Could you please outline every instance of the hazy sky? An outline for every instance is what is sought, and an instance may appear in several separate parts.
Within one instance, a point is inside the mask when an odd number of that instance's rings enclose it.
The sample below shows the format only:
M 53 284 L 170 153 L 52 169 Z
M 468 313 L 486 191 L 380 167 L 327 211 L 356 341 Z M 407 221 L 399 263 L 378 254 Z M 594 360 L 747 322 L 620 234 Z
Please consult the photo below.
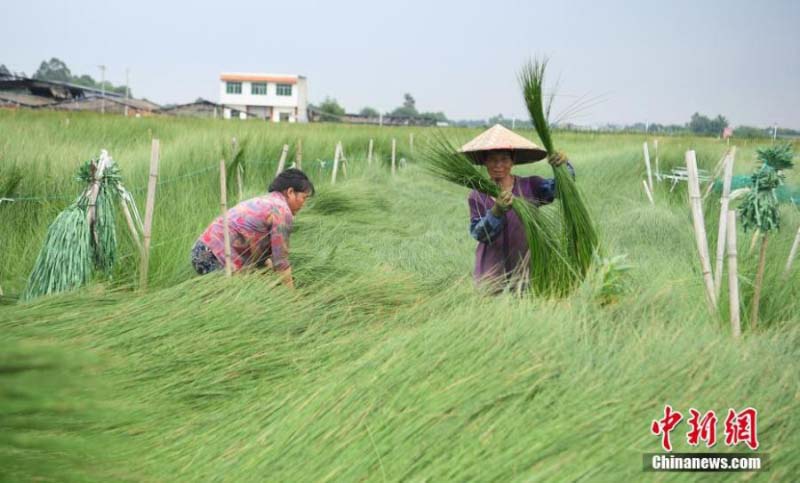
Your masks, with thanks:
M 30 0 L 25 2 L 5 2 L 0 11 L 0 62 L 31 75 L 44 58 L 61 57 L 76 74 L 88 73 L 99 79 L 98 63 L 108 65 L 107 79 L 124 84 L 125 68 L 130 68 L 133 93 L 163 103 L 192 101 L 199 96 L 218 101 L 219 73 L 225 71 L 297 73 L 307 76 L 312 103 L 332 95 L 351 113 L 369 105 L 385 112 L 399 106 L 406 91 L 415 96 L 420 111 L 443 111 L 451 118 L 484 118 L 500 113 L 508 117 L 526 117 L 515 74 L 527 56 L 545 54 L 551 58 L 550 79 L 560 78 L 556 114 L 579 96 L 603 99 L 570 119 L 578 124 L 650 122 L 684 123 L 695 110 L 710 116 L 722 113 L 734 124 L 773 125 L 800 128 L 800 1 L 538 1 L 334 1 L 206 1 L 181 2 L 140 0 L 135 2 Z

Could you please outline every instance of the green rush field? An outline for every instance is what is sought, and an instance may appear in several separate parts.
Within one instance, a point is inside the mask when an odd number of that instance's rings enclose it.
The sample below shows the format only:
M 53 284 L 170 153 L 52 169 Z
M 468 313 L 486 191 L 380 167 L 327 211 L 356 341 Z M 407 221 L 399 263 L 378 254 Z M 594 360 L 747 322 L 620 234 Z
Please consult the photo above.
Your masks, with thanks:
M 786 280 L 781 275 L 800 217 L 794 206 L 782 204 L 783 228 L 770 241 L 759 328 L 750 331 L 748 317 L 758 249 L 748 255 L 751 234 L 738 231 L 743 337 L 732 339 L 725 294 L 717 316 L 707 310 L 685 187 L 657 186 L 653 207 L 643 193 L 642 136 L 555 132 L 555 144 L 571 158 L 608 258 L 624 255 L 629 268 L 618 285 L 600 267 L 566 300 L 546 300 L 512 295 L 478 296 L 470 280 L 476 242 L 468 235 L 467 190 L 430 177 L 422 167 L 425 140 L 434 130 L 336 125 L 272 125 L 257 123 L 0 111 L 0 183 L 21 175 L 19 185 L 1 195 L 18 201 L 0 203 L 0 408 L 0 478 L 9 481 L 610 481 L 681 481 L 708 478 L 702 473 L 642 473 L 642 453 L 660 452 L 660 437 L 650 434 L 651 421 L 663 417 L 665 403 L 685 414 L 672 436 L 674 451 L 703 451 L 686 444 L 689 408 L 717 411 L 717 451 L 726 451 L 723 422 L 728 409 L 757 408 L 760 452 L 770 454 L 769 472 L 720 474 L 718 478 L 789 482 L 800 474 L 800 264 Z M 83 189 L 73 178 L 80 164 L 108 148 L 143 213 L 152 136 L 162 143 L 148 291 L 136 291 L 138 260 L 121 217 L 117 227 L 121 258 L 111 280 L 98 279 L 82 290 L 25 303 L 18 301 L 50 223 Z M 290 292 L 270 273 L 196 277 L 188 261 L 195 238 L 219 212 L 218 163 L 234 136 L 245 146 L 244 197 L 260 195 L 274 175 L 282 145 L 303 141 L 303 166 L 319 191 L 296 218 L 290 253 L 298 289 Z M 696 149 L 701 169 L 712 170 L 727 146 L 714 138 L 660 137 L 661 170 L 683 165 L 684 150 Z M 737 141 L 736 175 L 753 171 L 757 143 Z M 715 252 L 719 198 L 713 193 L 704 204 L 711 251 Z M 329 181 L 335 142 L 342 141 L 348 164 L 334 187 Z M 388 165 L 392 137 L 406 163 L 393 178 Z M 515 173 L 553 175 L 546 162 L 515 169 Z M 441 132 L 459 144 L 478 132 L 448 128 Z M 368 139 L 375 139 L 376 160 L 367 167 Z M 237 200 L 236 184 L 231 182 L 228 198 Z M 800 177 L 794 172 L 787 181 L 798 187 Z M 407 142 L 413 131 L 415 150 Z

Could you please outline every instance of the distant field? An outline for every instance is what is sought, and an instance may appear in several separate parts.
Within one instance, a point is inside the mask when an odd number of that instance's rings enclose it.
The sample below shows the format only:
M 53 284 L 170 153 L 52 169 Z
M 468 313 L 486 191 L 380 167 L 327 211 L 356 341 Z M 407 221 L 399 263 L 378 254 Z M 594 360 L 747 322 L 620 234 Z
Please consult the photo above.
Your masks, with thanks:
M 15 173 L 23 177 L 0 210 L 0 374 L 0 477 L 14 482 L 42 478 L 85 481 L 140 480 L 566 480 L 607 481 L 642 480 L 642 453 L 659 451 L 659 439 L 648 432 L 652 420 L 662 417 L 665 403 L 681 411 L 754 407 L 759 411 L 760 450 L 770 454 L 771 471 L 744 476 L 783 482 L 800 472 L 800 270 L 783 280 L 781 274 L 800 216 L 790 204 L 781 208 L 785 227 L 771 240 L 759 330 L 746 330 L 756 254 L 748 255 L 750 235 L 739 231 L 744 338 L 731 340 L 725 295 L 719 317 L 708 315 L 684 187 L 657 186 L 653 207 L 643 193 L 642 134 L 555 133 L 555 142 L 572 160 L 608 256 L 625 255 L 629 270 L 624 292 L 609 304 L 602 304 L 603 274 L 597 271 L 567 300 L 477 296 L 470 280 L 475 244 L 468 234 L 467 190 L 430 178 L 420 166 L 429 129 L 281 124 L 0 111 L 0 184 Z M 98 281 L 80 292 L 17 304 L 50 222 L 83 188 L 72 177 L 81 163 L 108 148 L 143 211 L 151 137 L 161 139 L 161 184 L 157 191 L 149 291 L 135 292 L 137 261 L 123 224 L 118 225 L 122 258 L 111 281 Z M 282 145 L 290 144 L 289 162 L 302 138 L 303 164 L 319 191 L 297 218 L 290 253 L 299 290 L 290 293 L 268 274 L 197 278 L 187 262 L 192 242 L 219 211 L 218 163 L 234 136 L 245 146 L 244 197 L 262 194 L 275 172 Z M 727 146 L 715 138 L 661 137 L 659 159 L 662 171 L 683 165 L 683 151 L 695 148 L 701 168 L 712 170 Z M 732 142 L 738 146 L 736 174 L 752 172 L 757 144 Z M 334 187 L 329 184 L 335 142 L 342 143 L 349 164 Z M 715 246 L 719 200 L 713 193 L 705 205 L 710 246 Z M 388 170 L 392 137 L 406 163 L 393 178 Z M 683 421 L 672 437 L 677 450 L 700 451 L 687 446 Z M 444 128 L 444 133 L 459 144 L 479 131 Z M 514 172 L 552 175 L 544 162 Z M 374 138 L 376 159 L 367 167 L 367 145 Z M 702 474 L 682 473 L 675 480 L 700 480 Z M 796 172 L 788 182 L 800 185 Z

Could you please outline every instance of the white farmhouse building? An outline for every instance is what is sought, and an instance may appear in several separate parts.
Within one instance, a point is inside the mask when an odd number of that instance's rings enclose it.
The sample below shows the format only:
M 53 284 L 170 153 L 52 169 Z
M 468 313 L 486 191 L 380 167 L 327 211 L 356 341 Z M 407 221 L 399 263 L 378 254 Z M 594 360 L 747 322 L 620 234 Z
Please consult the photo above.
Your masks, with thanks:
M 274 122 L 307 122 L 307 82 L 305 77 L 296 75 L 249 73 L 223 73 L 220 77 L 220 104 L 224 106 L 222 115 L 226 118 L 240 118 L 255 117 L 270 120 Z

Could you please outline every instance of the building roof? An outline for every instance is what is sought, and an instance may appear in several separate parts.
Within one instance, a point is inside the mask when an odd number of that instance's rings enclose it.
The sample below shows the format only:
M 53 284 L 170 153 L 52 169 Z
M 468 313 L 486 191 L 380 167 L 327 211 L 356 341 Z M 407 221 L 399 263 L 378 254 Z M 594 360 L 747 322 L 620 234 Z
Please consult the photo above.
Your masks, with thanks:
M 53 106 L 54 108 L 72 110 L 88 110 L 99 109 L 102 104 L 102 96 L 93 96 L 91 97 L 76 99 L 61 102 Z M 156 104 L 146 100 L 117 98 L 105 97 L 106 102 L 130 107 L 142 111 L 156 111 L 161 108 Z
M 15 76 L 3 76 L 0 80 L 0 91 L 13 91 L 25 89 L 36 95 L 60 99 L 65 99 L 81 97 L 90 93 L 103 94 L 102 89 L 98 89 L 70 83 L 37 79 Z M 120 94 L 112 92 L 105 92 L 106 97 L 125 97 Z
M 52 98 L 25 93 L 22 93 L 10 91 L 0 91 L 0 103 L 13 103 L 28 107 L 40 107 L 50 105 L 56 102 Z
M 212 107 L 217 107 L 222 108 L 223 106 L 208 100 L 201 98 L 193 102 L 182 104 L 174 105 L 167 107 L 162 108 L 162 111 L 166 112 L 194 106 L 205 105 Z
M 298 75 L 278 74 L 252 73 L 222 73 L 219 80 L 226 81 L 261 82 L 268 82 L 288 84 L 295 84 L 303 77 Z

